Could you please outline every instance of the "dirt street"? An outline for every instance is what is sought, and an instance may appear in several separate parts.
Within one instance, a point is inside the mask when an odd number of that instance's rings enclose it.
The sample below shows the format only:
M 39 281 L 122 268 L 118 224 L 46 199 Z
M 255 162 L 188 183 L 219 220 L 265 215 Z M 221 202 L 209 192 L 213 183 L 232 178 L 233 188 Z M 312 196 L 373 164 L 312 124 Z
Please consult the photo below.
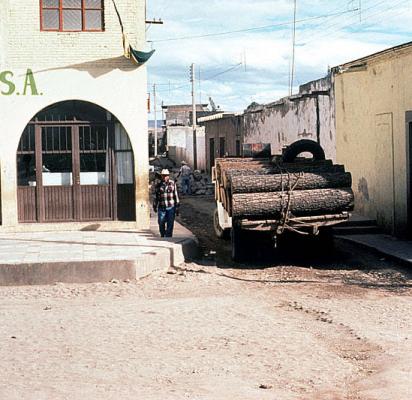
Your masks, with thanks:
M 245 264 L 235 265 L 229 259 L 229 243 L 214 239 L 211 220 L 213 198 L 183 198 L 181 221 L 200 238 L 203 256 L 197 263 L 188 264 L 177 270 L 151 276 L 136 283 L 121 282 L 87 285 L 55 285 L 47 287 L 22 287 L 0 288 L 0 400 L 115 399 L 192 399 L 287 400 L 291 399 L 354 400 L 411 400 L 412 394 L 412 281 L 410 272 L 386 260 L 358 248 L 337 241 L 334 249 L 322 249 L 319 244 L 293 241 L 280 252 L 267 252 L 260 244 L 266 239 L 258 237 L 254 243 L 256 250 Z

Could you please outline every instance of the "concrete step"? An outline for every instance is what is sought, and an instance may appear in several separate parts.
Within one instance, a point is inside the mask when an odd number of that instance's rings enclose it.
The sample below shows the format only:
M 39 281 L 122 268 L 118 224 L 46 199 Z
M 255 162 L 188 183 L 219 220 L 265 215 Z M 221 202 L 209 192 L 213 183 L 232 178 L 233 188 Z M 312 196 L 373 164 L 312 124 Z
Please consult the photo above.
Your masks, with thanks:
M 383 233 L 381 229 L 375 225 L 352 225 L 354 226 L 341 224 L 333 228 L 333 233 L 336 235 L 357 235 L 374 234 L 378 234 Z

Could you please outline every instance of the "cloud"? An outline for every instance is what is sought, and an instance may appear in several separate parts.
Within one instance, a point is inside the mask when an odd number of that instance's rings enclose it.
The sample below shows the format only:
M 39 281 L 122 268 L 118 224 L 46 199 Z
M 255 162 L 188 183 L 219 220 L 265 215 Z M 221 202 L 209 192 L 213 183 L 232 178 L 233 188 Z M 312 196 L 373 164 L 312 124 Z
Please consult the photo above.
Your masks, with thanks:
M 168 103 L 190 103 L 189 65 L 194 62 L 202 80 L 197 92 L 204 102 L 210 95 L 224 110 L 241 111 L 253 101 L 264 103 L 274 101 L 288 94 L 289 71 L 292 48 L 292 25 L 284 23 L 290 22 L 293 16 L 293 2 L 289 0 L 211 0 L 206 2 L 198 0 L 186 1 L 152 0 L 149 4 L 148 17 L 161 17 L 166 23 L 162 26 L 152 26 L 148 31 L 148 40 L 154 40 L 153 47 L 157 50 L 148 67 L 150 83 L 159 82 L 159 100 Z M 359 6 L 357 1 L 299 0 L 297 20 L 307 19 L 334 13 L 332 17 L 313 19 L 297 25 L 296 70 L 295 91 L 299 84 L 325 76 L 330 66 L 334 66 L 410 40 L 410 21 L 412 17 L 411 0 L 385 1 L 363 0 L 362 23 L 358 11 L 347 12 Z M 278 25 L 259 30 L 185 40 L 155 42 L 159 40 L 237 30 L 268 25 Z M 242 66 L 230 69 L 241 62 Z

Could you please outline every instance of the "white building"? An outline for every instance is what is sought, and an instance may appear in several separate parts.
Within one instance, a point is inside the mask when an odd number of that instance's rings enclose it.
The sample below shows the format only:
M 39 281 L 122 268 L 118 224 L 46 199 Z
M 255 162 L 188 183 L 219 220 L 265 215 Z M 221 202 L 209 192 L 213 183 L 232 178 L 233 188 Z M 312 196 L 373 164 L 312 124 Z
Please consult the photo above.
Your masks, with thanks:
M 113 226 L 149 227 L 148 156 L 146 89 L 146 67 L 125 57 L 120 19 L 129 42 L 134 49 L 141 50 L 145 44 L 145 0 L 117 0 L 117 13 L 112 0 L 0 0 L 0 111 L 1 229 L 18 230 L 82 227 L 93 221 Z

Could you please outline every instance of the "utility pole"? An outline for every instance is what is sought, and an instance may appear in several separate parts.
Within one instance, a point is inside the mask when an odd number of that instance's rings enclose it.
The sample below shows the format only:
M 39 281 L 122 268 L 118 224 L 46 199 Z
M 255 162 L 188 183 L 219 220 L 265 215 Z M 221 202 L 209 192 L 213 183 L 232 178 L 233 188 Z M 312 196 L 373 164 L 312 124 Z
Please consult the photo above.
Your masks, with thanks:
M 154 156 L 157 157 L 158 153 L 158 144 L 157 125 L 157 116 L 156 97 L 156 84 L 153 85 L 154 109 L 154 152 Z
M 192 86 L 192 103 L 193 107 L 192 111 L 192 115 L 193 137 L 193 168 L 197 170 L 197 146 L 196 127 L 197 123 L 196 106 L 196 95 L 195 90 L 196 86 L 195 65 L 196 64 L 192 64 L 191 67 L 190 71 L 190 75 Z
M 297 4 L 297 0 L 294 0 L 294 17 L 293 28 L 292 49 L 292 55 L 291 70 L 290 87 L 289 94 L 291 97 L 293 90 L 294 79 L 295 65 L 295 56 L 296 36 L 296 22 Z

